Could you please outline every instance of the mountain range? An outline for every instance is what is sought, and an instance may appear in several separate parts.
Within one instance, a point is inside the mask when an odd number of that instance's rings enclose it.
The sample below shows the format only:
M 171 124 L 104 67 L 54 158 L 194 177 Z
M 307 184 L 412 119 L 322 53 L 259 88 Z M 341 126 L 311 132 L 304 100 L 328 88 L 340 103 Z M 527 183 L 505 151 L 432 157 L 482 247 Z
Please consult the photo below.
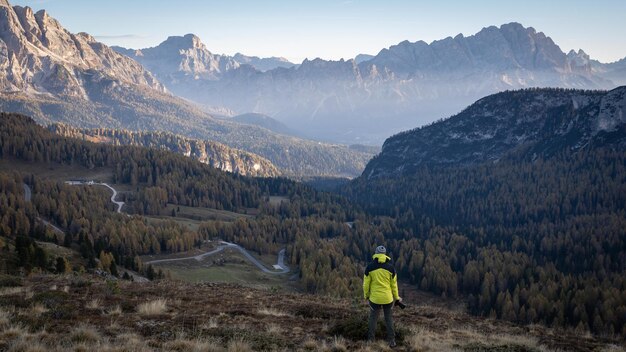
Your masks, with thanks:
M 400 133 L 388 139 L 384 144 L 381 153 L 369 162 L 363 174 L 367 178 L 408 175 L 425 166 L 466 166 L 489 162 L 496 162 L 505 157 L 513 157 L 531 160 L 541 157 L 545 158 L 564 151 L 574 152 L 598 146 L 613 145 L 621 149 L 626 148 L 626 85 L 610 91 L 590 91 L 555 89 L 531 89 L 498 93 L 481 99 L 458 114 L 428 126 Z
M 372 155 L 340 145 L 322 143 L 278 134 L 254 125 L 215 118 L 197 105 L 174 95 L 150 72 L 137 62 L 99 42 L 86 33 L 72 34 L 44 10 L 35 13 L 28 7 L 12 6 L 5 0 L 0 0 L 0 111 L 16 112 L 31 116 L 42 125 L 59 122 L 82 128 L 108 128 L 141 131 L 168 131 L 196 139 L 216 141 L 232 147 L 257 154 L 272 161 L 284 174 L 298 176 L 309 175 L 354 177 L 359 174 Z M 200 56 L 195 60 L 188 60 L 188 68 L 205 79 L 210 79 L 217 71 L 240 66 L 236 61 L 218 57 Z M 167 50 L 174 50 L 182 45 L 188 47 L 201 46 L 197 39 L 190 36 L 184 44 L 171 43 Z M 214 63 L 203 66 L 206 61 Z
M 295 130 L 317 139 L 354 143 L 377 144 L 393 133 L 412 128 L 459 111 L 480 97 L 504 90 L 532 87 L 556 87 L 594 89 L 611 89 L 624 82 L 624 62 L 605 64 L 590 59 L 584 51 L 566 53 L 549 37 L 531 27 L 525 27 L 518 23 L 511 23 L 496 27 L 488 27 L 471 36 L 458 35 L 429 43 L 405 41 L 382 50 L 376 56 L 360 55 L 354 60 L 327 61 L 322 59 L 304 60 L 299 66 L 279 67 L 264 72 L 249 65 L 237 65 L 234 58 L 211 54 L 196 36 L 171 37 L 157 47 L 160 53 L 158 57 L 132 56 L 160 77 L 179 77 L 184 74 L 185 79 L 161 79 L 166 86 L 187 99 L 206 105 L 227 107 L 237 113 L 256 112 L 270 115 Z M 188 61 L 207 60 L 194 71 Z M 216 67 L 209 75 L 203 71 L 203 67 Z M 182 49 L 171 42 L 183 45 Z

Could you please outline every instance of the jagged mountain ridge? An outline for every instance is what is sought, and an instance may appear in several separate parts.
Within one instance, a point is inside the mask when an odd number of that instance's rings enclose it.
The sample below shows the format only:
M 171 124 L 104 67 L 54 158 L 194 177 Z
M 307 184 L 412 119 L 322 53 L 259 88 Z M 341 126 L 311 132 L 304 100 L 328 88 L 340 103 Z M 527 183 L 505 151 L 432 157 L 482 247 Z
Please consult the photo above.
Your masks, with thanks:
M 470 165 L 497 160 L 513 153 L 517 157 L 534 159 L 538 156 L 548 156 L 567 149 L 574 151 L 599 145 L 611 144 L 626 147 L 626 86 L 609 91 L 590 91 L 555 89 L 534 89 L 504 92 L 485 97 L 456 115 L 428 126 L 401 133 L 389 138 L 384 144 L 381 153 L 370 161 L 362 175 L 368 178 L 405 175 L 425 165 Z
M 7 0 L 1 0 L 0 5 L 0 87 L 1 92 L 26 92 L 36 94 L 58 94 L 83 97 L 89 97 L 88 85 L 106 77 L 114 77 L 122 83 L 144 86 L 163 92 L 164 88 L 154 77 L 139 64 L 117 53 L 85 33 L 71 34 L 44 10 L 34 13 L 31 8 L 18 6 L 11 7 Z
M 0 111 L 15 112 L 31 116 L 40 124 L 59 122 L 82 128 L 109 128 L 142 131 L 167 131 L 193 138 L 215 141 L 260 155 L 270 160 L 288 175 L 302 176 L 327 175 L 353 177 L 359 174 L 372 154 L 362 153 L 340 145 L 322 144 L 312 141 L 276 134 L 264 128 L 216 119 L 192 103 L 168 93 L 160 82 L 140 64 L 100 43 L 87 34 L 71 34 L 43 10 L 35 13 L 28 7 L 12 6 L 5 0 L 1 0 L 0 8 Z M 195 68 L 196 61 L 188 64 Z M 195 40 L 189 38 L 192 46 Z
M 262 58 L 255 56 L 248 56 L 240 53 L 236 53 L 233 57 L 234 60 L 240 64 L 247 64 L 262 72 L 268 71 L 277 68 L 290 68 L 296 65 L 285 58 L 281 57 L 276 57 Z
M 510 23 L 497 27 L 488 27 L 471 36 L 459 35 L 430 43 L 406 41 L 382 50 L 375 57 L 359 56 L 358 61 L 352 60 L 327 61 L 322 59 L 306 60 L 300 65 L 289 68 L 278 68 L 264 72 L 247 65 L 241 65 L 221 72 L 219 79 L 187 80 L 188 84 L 177 86 L 177 92 L 187 98 L 206 105 L 227 107 L 238 113 L 254 111 L 272 116 L 289 126 L 315 138 L 348 143 L 379 143 L 389 135 L 423 124 L 436 116 L 450 115 L 483 96 L 504 90 L 531 87 L 555 87 L 597 89 L 609 89 L 617 86 L 610 80 L 615 69 L 604 74 L 588 65 L 579 65 L 559 48 L 551 38 L 531 27 L 527 28 L 518 23 Z
M 212 167 L 225 171 L 246 176 L 259 177 L 276 177 L 281 175 L 280 171 L 268 160 L 257 155 L 245 151 L 232 148 L 220 143 L 189 138 L 166 132 L 142 132 L 108 129 L 81 129 L 62 124 L 52 124 L 48 128 L 53 132 L 66 137 L 77 138 L 99 143 L 107 143 L 117 145 L 130 145 L 167 150 L 193 158 Z
M 183 36 L 170 36 L 158 46 L 144 49 L 135 50 L 114 46 L 112 49 L 129 57 L 140 63 L 154 74 L 162 81 L 171 84 L 176 84 L 180 81 L 188 78 L 192 80 L 203 79 L 213 80 L 218 79 L 225 71 L 238 68 L 241 64 L 230 57 L 211 53 L 196 35 L 190 34 Z

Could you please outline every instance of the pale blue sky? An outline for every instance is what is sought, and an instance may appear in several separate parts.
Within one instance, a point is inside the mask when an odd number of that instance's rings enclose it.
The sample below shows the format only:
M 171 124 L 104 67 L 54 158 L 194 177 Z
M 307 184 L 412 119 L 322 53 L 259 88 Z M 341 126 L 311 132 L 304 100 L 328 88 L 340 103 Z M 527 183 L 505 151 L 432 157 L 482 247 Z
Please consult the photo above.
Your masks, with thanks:
M 283 56 L 295 62 L 318 57 L 328 59 L 351 58 L 360 53 L 375 54 L 381 49 L 405 40 L 429 42 L 458 34 L 471 35 L 489 25 L 499 25 L 514 21 L 543 32 L 554 39 L 564 52 L 581 48 L 593 57 L 606 63 L 626 57 L 626 0 L 475 0 L 404 1 L 396 0 L 326 0 L 304 1 L 254 0 L 179 0 L 173 1 L 147 0 L 8 0 L 14 5 L 27 5 L 36 10 L 44 8 L 72 32 L 88 32 L 106 44 L 137 48 L 157 45 L 170 35 L 197 34 L 212 52 L 230 54 L 238 52 L 259 56 Z

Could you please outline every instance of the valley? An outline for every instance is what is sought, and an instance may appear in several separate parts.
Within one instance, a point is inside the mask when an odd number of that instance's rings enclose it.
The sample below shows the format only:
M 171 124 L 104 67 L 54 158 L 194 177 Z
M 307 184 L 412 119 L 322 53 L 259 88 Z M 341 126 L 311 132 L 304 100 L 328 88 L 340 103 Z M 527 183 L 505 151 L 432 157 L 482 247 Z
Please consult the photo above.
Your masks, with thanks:
M 128 2 L 123 5 L 108 2 L 38 2 L 51 10 L 33 10 L 27 0 L 0 0 L 0 351 L 303 351 L 626 352 L 626 85 L 622 43 L 623 25 L 615 16 L 623 5 L 492 3 L 488 12 L 476 3 L 434 4 L 358 2 L 265 4 L 243 0 L 235 10 L 230 2 Z M 386 336 L 384 322 L 377 321 L 374 340 L 368 340 L 368 313 L 376 311 L 376 296 L 392 299 L 395 335 Z M 285 56 L 268 51 L 279 44 Z

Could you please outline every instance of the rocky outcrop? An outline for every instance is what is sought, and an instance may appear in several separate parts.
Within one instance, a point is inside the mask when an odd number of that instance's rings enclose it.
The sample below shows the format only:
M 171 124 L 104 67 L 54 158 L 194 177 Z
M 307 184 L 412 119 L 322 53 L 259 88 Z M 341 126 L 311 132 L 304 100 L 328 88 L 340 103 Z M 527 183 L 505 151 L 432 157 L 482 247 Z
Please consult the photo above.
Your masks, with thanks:
M 532 160 L 540 156 L 547 157 L 565 150 L 573 151 L 600 146 L 613 145 L 622 148 L 626 147 L 626 86 L 609 91 L 590 91 L 555 89 L 533 89 L 499 93 L 482 99 L 455 116 L 432 125 L 401 133 L 390 138 L 384 143 L 382 152 L 369 162 L 362 176 L 369 178 L 385 176 L 407 175 L 424 166 L 460 165 L 471 165 L 487 162 L 495 162 L 507 156 Z
M 120 145 L 130 145 L 167 150 L 196 159 L 203 163 L 224 171 L 246 176 L 261 177 L 276 177 L 281 175 L 280 171 L 268 160 L 257 155 L 229 147 L 220 143 L 189 138 L 165 132 L 141 132 L 107 129 L 80 129 L 62 124 L 53 124 L 48 127 L 53 132 L 63 136 L 87 140 L 93 142 Z

